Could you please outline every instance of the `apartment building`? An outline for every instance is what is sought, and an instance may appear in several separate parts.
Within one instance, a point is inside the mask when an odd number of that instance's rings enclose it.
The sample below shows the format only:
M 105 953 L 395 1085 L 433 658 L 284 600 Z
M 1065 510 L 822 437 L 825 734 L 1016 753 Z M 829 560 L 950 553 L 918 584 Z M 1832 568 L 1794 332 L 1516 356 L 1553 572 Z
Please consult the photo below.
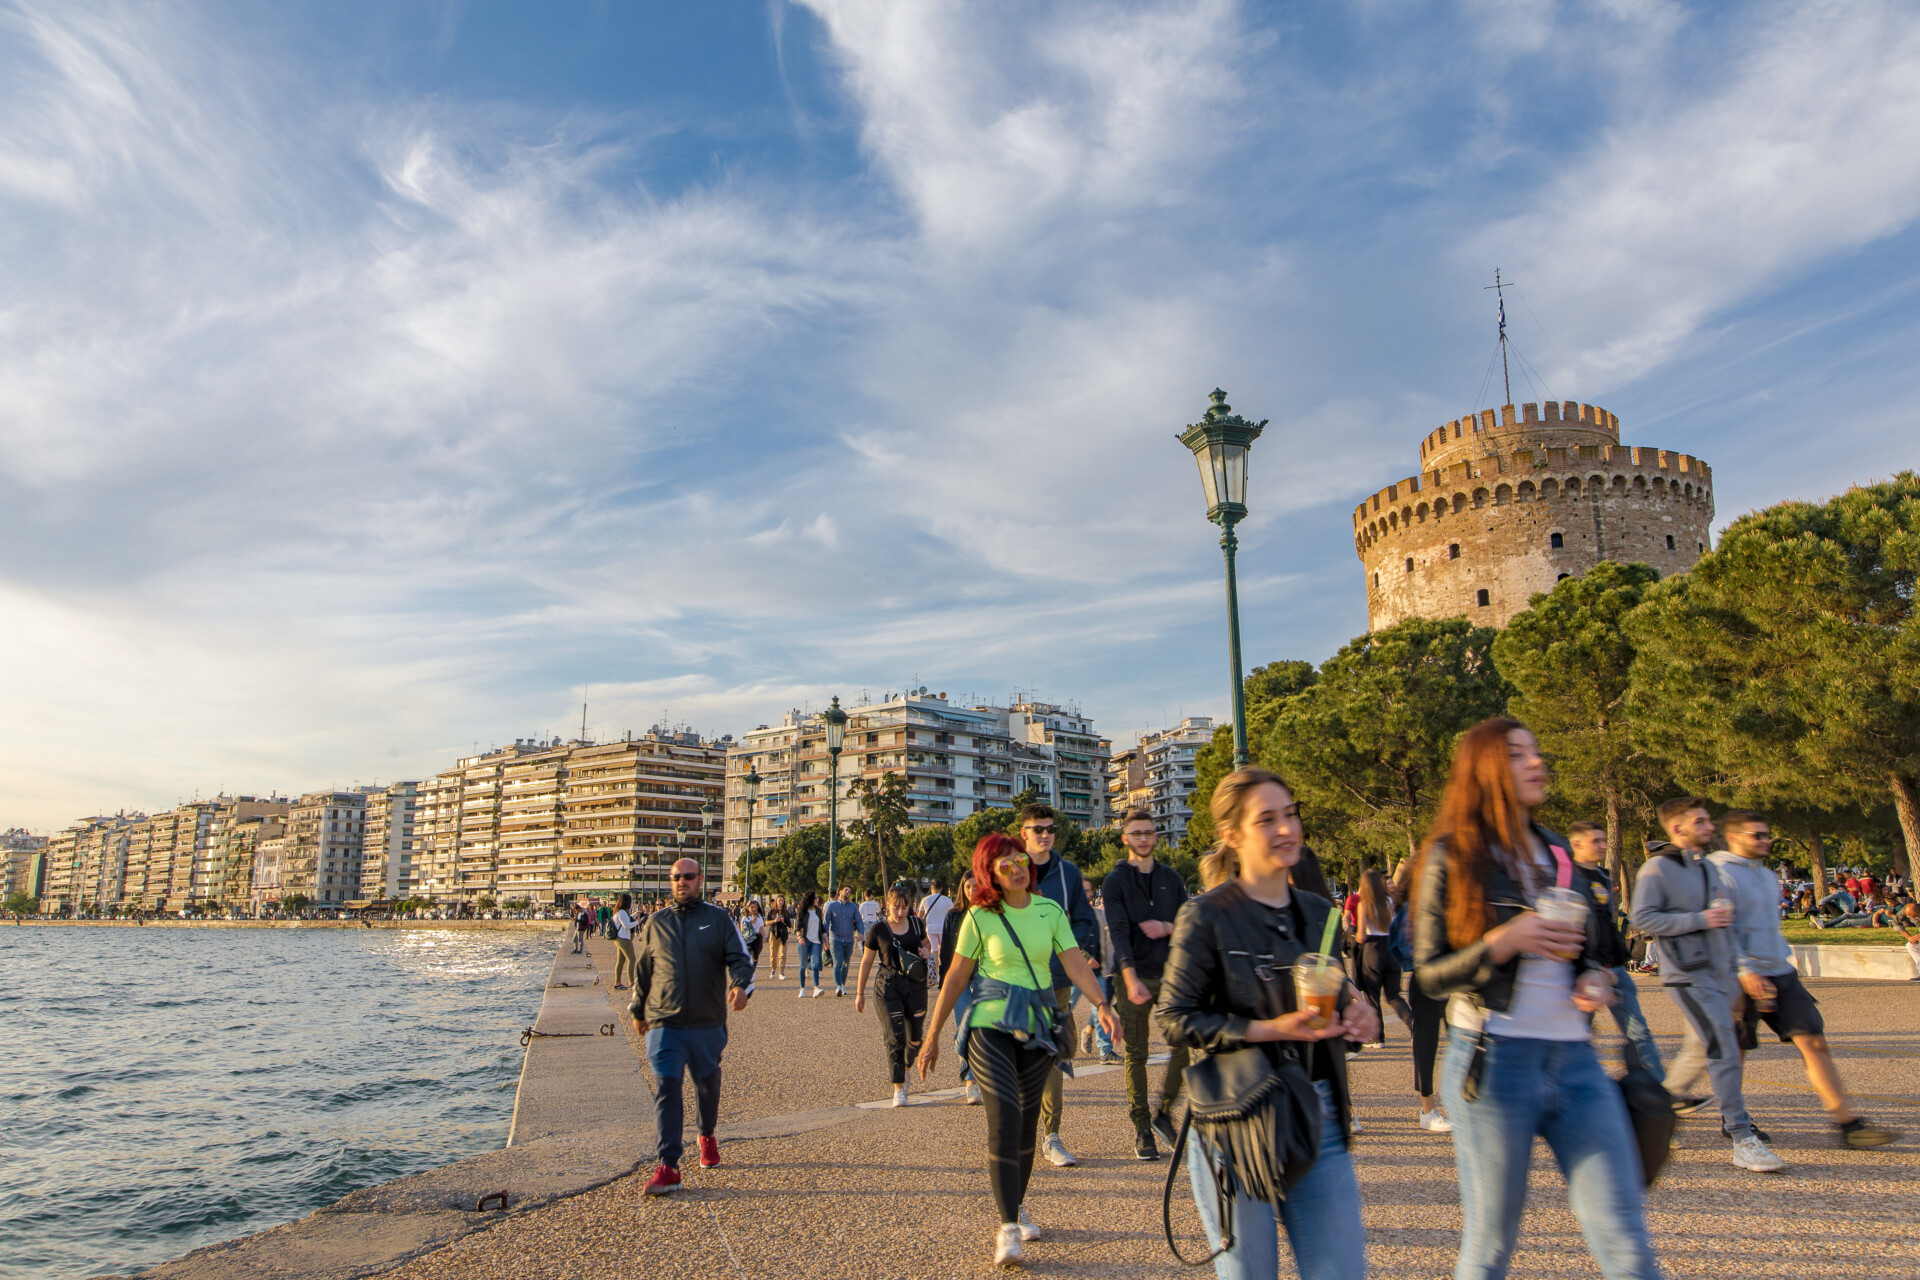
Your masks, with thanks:
M 260 829 L 254 843 L 254 855 L 252 860 L 250 897 L 253 914 L 258 915 L 279 909 L 282 898 L 282 872 L 291 859 L 296 842 L 285 821 L 273 821 L 273 831 L 266 830 L 268 823 L 264 819 L 258 824 Z
M 1107 801 L 1109 822 L 1117 827 L 1125 813 L 1134 808 L 1151 808 L 1151 791 L 1147 784 L 1145 754 L 1139 745 L 1115 751 L 1109 761 L 1107 772 Z
M 833 808 L 841 825 L 861 816 L 860 806 L 847 793 L 854 780 L 901 772 L 908 780 L 912 826 L 950 825 L 978 811 L 1008 805 L 1015 796 L 1030 790 L 1081 825 L 1095 826 L 1104 820 L 1106 743 L 1076 711 L 1045 703 L 1015 700 L 1010 707 L 963 706 L 924 686 L 850 708 L 839 766 L 837 808 L 832 801 L 825 724 L 819 712 L 788 711 L 778 726 L 763 725 L 741 736 L 727 756 L 725 880 L 730 886 L 750 838 L 757 849 L 797 827 L 826 822 Z M 750 832 L 743 777 L 756 772 L 761 779 Z
M 561 899 L 632 892 L 642 901 L 662 899 L 670 892 L 667 870 L 681 856 L 698 859 L 704 868 L 706 893 L 717 893 L 723 885 L 723 863 L 719 827 L 730 739 L 707 740 L 692 732 L 659 726 L 620 742 L 576 747 L 569 758 L 565 783 L 559 870 L 554 892 Z
M 1169 843 L 1177 845 L 1183 839 L 1192 811 L 1188 803 L 1195 786 L 1194 756 L 1212 742 L 1215 726 L 1211 716 L 1191 716 L 1183 719 L 1178 726 L 1142 736 L 1139 748 L 1143 756 L 1149 803 L 1159 835 Z
M 44 895 L 48 837 L 34 836 L 23 828 L 13 828 L 0 835 L 0 901 L 16 893 L 23 893 L 32 898 L 40 898 Z
M 501 774 L 497 844 L 498 865 L 495 879 L 500 901 L 553 902 L 559 880 L 564 800 L 573 756 L 595 748 L 561 748 L 517 759 L 506 765 Z
M 290 800 L 244 796 L 221 796 L 211 803 L 203 852 L 196 841 L 191 893 L 192 901 L 238 907 L 249 903 L 251 896 L 252 864 L 263 821 L 283 826 L 293 805 Z M 186 827 L 189 805 L 176 810 L 176 831 Z M 193 820 L 198 824 L 201 815 L 194 813 Z
M 395 902 L 412 896 L 415 885 L 415 855 L 422 784 L 416 781 L 401 781 L 384 788 L 368 790 L 358 900 Z
M 340 908 L 357 897 L 365 828 L 366 792 L 344 790 L 311 792 L 292 802 L 287 826 L 292 844 L 281 860 L 278 881 L 281 899 L 296 895 L 307 898 L 311 906 Z

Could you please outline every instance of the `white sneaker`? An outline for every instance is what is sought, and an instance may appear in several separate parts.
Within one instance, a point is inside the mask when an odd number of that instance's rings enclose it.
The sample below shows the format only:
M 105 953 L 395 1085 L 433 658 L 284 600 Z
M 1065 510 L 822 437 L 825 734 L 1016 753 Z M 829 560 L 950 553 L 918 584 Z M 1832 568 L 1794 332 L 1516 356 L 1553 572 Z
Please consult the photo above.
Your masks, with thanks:
M 1024 1203 L 1019 1208 L 1017 1214 L 1017 1223 L 1021 1239 L 1025 1241 L 1039 1240 L 1042 1236 L 1042 1229 L 1034 1222 Z
M 798 998 L 803 1000 L 809 997 L 806 987 L 802 986 L 799 991 Z
M 976 1082 L 969 1080 L 966 1085 L 965 1098 L 965 1104 L 972 1106 L 982 1105 L 982 1098 L 980 1088 Z
M 1443 1108 L 1437 1107 L 1432 1110 L 1420 1113 L 1419 1125 L 1422 1130 L 1438 1133 L 1450 1133 L 1453 1127 Z
M 843 985 L 836 984 L 836 997 L 842 997 L 845 995 L 845 989 Z
M 905 1085 L 895 1087 L 891 1105 L 896 1108 L 908 1105 L 908 1090 Z
M 1018 1224 L 1002 1224 L 997 1231 L 993 1261 L 995 1265 L 1005 1267 L 1023 1267 L 1021 1230 Z
M 1775 1172 L 1783 1170 L 1787 1163 L 1770 1150 L 1756 1137 L 1749 1135 L 1734 1141 L 1732 1160 L 1735 1166 L 1748 1171 L 1761 1172 Z
M 1057 1167 L 1074 1167 L 1078 1162 L 1066 1148 L 1057 1134 L 1048 1134 L 1042 1143 L 1042 1152 L 1050 1163 Z
M 820 998 L 823 994 L 823 988 L 817 986 L 813 988 L 811 994 L 812 998 Z

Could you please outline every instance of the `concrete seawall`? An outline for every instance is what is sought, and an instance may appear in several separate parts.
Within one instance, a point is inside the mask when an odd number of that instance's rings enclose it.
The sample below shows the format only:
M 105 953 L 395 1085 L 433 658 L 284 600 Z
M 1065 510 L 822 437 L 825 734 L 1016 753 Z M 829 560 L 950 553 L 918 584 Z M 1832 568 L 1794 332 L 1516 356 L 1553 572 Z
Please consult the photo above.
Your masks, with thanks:
M 353 1280 L 383 1272 L 520 1212 L 599 1186 L 633 1171 L 653 1154 L 650 1115 L 644 1113 L 651 1089 L 624 1028 L 624 1019 L 589 956 L 572 954 L 570 935 L 562 936 L 525 1052 L 507 1148 L 358 1191 L 297 1221 L 200 1249 L 141 1274 L 154 1280 L 252 1280 L 292 1276 L 321 1280 Z M 623 1122 L 637 1105 L 644 1112 L 633 1124 Z M 501 925 L 545 922 L 466 922 Z

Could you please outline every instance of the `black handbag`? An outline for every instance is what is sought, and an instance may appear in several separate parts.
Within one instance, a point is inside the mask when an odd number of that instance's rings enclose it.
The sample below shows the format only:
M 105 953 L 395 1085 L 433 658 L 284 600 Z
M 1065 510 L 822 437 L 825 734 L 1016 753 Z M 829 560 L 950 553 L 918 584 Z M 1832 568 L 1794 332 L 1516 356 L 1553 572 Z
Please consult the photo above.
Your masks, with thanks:
M 1660 1081 L 1644 1064 L 1629 1041 L 1623 1048 L 1627 1071 L 1618 1080 L 1639 1151 L 1645 1185 L 1651 1186 L 1668 1161 L 1673 1137 L 1678 1122 L 1672 1107 L 1672 1097 Z

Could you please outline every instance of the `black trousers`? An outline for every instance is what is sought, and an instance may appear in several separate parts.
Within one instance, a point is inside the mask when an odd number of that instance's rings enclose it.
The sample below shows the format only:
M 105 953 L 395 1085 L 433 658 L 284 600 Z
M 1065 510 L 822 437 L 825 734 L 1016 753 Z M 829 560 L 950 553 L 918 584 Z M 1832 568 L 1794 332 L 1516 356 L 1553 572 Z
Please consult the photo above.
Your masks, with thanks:
M 1417 979 L 1408 983 L 1412 1014 L 1412 1049 L 1416 1091 L 1422 1098 L 1434 1095 L 1434 1067 L 1443 1029 L 1445 1001 L 1425 996 Z
M 1376 936 L 1367 939 L 1360 945 L 1357 984 L 1381 1022 L 1380 1038 L 1385 1039 L 1385 1025 L 1382 1005 L 1384 1001 L 1411 1031 L 1414 1025 L 1412 1013 L 1400 995 L 1401 971 L 1391 949 L 1388 938 Z
M 1031 1176 L 1043 1089 L 1054 1062 L 1053 1056 L 998 1030 L 976 1028 L 970 1032 L 967 1059 L 974 1079 L 980 1087 L 986 1119 L 989 1180 L 1001 1223 L 1015 1223 Z
M 923 1040 L 928 991 L 924 983 L 917 983 L 889 970 L 882 970 L 884 976 L 877 993 L 875 1008 L 882 1025 L 883 1042 L 887 1050 L 892 1082 L 896 1087 L 906 1083 L 908 1066 L 917 1058 Z

